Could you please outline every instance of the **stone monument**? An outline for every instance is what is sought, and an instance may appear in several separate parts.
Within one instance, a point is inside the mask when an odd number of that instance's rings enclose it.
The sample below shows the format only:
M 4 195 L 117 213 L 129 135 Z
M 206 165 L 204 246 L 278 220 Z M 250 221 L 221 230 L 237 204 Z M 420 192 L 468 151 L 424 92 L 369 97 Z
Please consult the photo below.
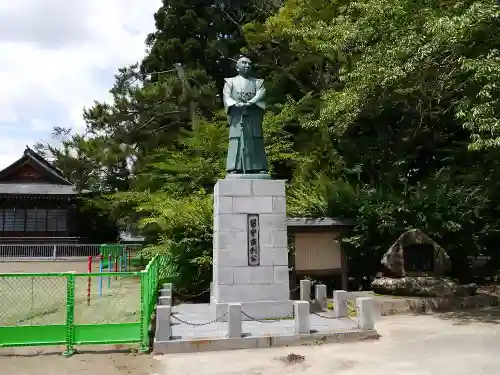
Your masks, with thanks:
M 383 256 L 381 262 L 386 268 L 388 274 L 386 277 L 376 278 L 372 283 L 372 289 L 375 293 L 411 296 L 443 297 L 457 295 L 465 296 L 474 294 L 478 286 L 474 284 L 460 285 L 456 280 L 443 276 L 451 267 L 451 261 L 445 250 L 420 230 L 414 229 L 402 234 Z
M 265 106 L 265 91 L 262 79 L 253 78 L 251 61 L 246 57 L 241 57 L 236 64 L 238 76 L 226 79 L 223 94 L 224 105 L 230 129 L 226 167 L 227 177 L 217 182 L 214 191 L 213 277 L 211 302 L 215 308 L 215 316 L 219 317 L 226 313 L 228 303 L 242 303 L 242 312 L 258 319 L 272 318 L 286 316 L 292 313 L 293 305 L 290 301 L 286 217 L 285 181 L 273 180 L 269 177 L 263 138 L 262 123 Z

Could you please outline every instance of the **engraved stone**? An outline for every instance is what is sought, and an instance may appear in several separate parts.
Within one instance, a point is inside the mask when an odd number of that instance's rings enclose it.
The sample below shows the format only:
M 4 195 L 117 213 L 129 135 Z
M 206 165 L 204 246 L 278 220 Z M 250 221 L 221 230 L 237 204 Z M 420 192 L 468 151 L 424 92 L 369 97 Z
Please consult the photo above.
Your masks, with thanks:
M 255 214 L 249 214 L 248 217 L 249 228 L 248 231 L 248 266 L 256 266 L 260 265 L 259 238 L 259 216 Z

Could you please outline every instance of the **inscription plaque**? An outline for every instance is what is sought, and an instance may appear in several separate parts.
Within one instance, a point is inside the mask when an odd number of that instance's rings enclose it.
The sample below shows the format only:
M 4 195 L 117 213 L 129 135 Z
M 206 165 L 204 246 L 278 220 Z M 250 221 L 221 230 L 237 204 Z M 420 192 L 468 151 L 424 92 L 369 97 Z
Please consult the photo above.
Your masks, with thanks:
M 412 244 L 404 247 L 404 262 L 405 270 L 411 272 L 433 272 L 435 264 L 434 255 L 434 247 L 430 244 Z
M 248 266 L 260 266 L 260 255 L 259 232 L 259 215 L 253 214 L 248 216 Z

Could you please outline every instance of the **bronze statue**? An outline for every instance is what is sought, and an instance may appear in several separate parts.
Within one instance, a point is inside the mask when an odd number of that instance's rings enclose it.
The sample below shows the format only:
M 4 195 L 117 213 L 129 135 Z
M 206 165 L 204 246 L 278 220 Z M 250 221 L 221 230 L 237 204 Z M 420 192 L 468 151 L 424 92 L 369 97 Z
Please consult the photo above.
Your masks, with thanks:
M 262 79 L 258 79 L 252 76 L 252 64 L 249 58 L 243 56 L 237 61 L 236 68 L 239 76 L 225 79 L 223 93 L 223 101 L 229 124 L 229 141 L 226 165 L 226 171 L 231 175 L 253 175 L 258 178 L 268 178 L 268 169 L 263 138 L 262 124 L 265 107 L 265 90 Z

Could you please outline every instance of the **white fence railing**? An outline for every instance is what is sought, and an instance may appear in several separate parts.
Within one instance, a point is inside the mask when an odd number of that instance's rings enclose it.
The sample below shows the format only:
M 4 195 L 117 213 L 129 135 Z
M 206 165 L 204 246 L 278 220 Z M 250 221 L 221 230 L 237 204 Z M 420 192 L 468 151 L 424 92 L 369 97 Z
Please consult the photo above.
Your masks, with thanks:
M 74 258 L 80 258 L 85 259 L 89 256 L 97 257 L 100 253 L 100 244 L 0 244 L 0 261 L 27 260 L 52 260 Z M 131 245 L 126 245 L 127 248 L 134 248 L 137 246 Z

